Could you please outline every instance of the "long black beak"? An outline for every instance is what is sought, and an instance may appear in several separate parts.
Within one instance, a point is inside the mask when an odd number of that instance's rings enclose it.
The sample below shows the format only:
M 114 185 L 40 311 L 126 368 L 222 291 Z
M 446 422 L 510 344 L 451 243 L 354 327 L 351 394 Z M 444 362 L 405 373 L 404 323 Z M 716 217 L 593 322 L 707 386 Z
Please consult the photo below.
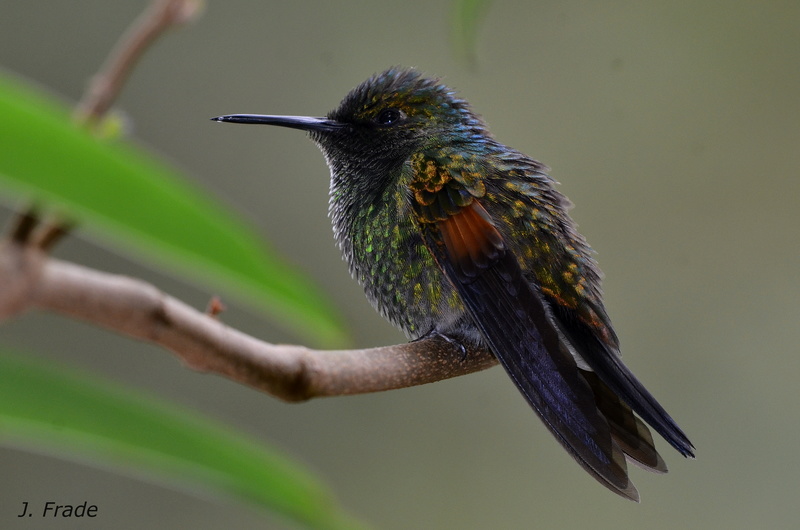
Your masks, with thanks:
M 325 118 L 316 117 L 294 116 L 266 115 L 244 114 L 235 114 L 210 118 L 214 121 L 250 124 L 265 124 L 316 132 L 332 132 L 340 130 L 346 127 L 346 124 Z

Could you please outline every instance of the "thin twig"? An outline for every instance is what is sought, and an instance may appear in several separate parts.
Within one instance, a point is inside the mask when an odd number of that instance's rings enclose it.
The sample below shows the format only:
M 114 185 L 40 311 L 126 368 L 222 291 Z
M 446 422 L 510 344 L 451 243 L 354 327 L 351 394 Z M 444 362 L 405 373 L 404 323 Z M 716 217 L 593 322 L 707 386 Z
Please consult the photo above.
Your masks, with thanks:
M 9 231 L 9 239 L 15 243 L 19 244 L 23 244 L 30 240 L 38 222 L 37 219 L 36 210 L 35 206 L 30 206 L 27 210 L 18 214 L 15 219 Z
M 151 5 L 128 29 L 113 49 L 99 73 L 94 76 L 76 111 L 77 120 L 91 125 L 97 123 L 106 113 L 118 96 L 135 65 L 152 43 L 168 29 L 185 23 L 196 15 L 202 3 L 197 0 L 155 0 Z
M 58 221 L 45 225 L 38 231 L 36 239 L 34 243 L 36 246 L 44 251 L 49 251 L 70 232 L 73 226 L 73 223 L 69 221 Z
M 211 297 L 206 307 L 205 314 L 206 314 L 213 318 L 216 318 L 223 312 L 227 309 L 226 305 L 222 301 L 217 295 Z

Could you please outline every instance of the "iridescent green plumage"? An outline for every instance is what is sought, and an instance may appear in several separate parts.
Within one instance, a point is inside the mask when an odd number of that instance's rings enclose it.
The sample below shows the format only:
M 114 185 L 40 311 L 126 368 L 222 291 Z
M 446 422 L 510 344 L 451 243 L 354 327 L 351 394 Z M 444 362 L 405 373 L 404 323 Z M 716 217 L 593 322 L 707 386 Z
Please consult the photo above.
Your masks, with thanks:
M 599 272 L 592 252 L 568 215 L 569 201 L 555 190 L 544 165 L 496 141 L 468 104 L 443 85 L 412 70 L 391 69 L 358 85 L 327 118 L 236 115 L 218 118 L 223 121 L 272 124 L 306 130 L 322 150 L 331 169 L 330 210 L 335 236 L 353 275 L 377 310 L 413 339 L 435 334 L 488 347 L 497 357 L 525 398 L 565 449 L 598 481 L 622 496 L 638 500 L 638 494 L 627 476 L 626 457 L 654 471 L 667 471 L 645 424 L 634 415 L 634 410 L 685 456 L 693 455 L 693 446 L 676 424 L 619 359 L 618 342 L 602 303 Z
M 586 317 L 601 326 L 608 317 L 588 307 L 600 307 L 599 276 L 591 252 L 567 216 L 568 201 L 553 188 L 545 166 L 495 141 L 482 121 L 470 111 L 468 104 L 436 80 L 424 78 L 413 71 L 393 69 L 373 78 L 351 92 L 329 118 L 344 123 L 370 124 L 387 108 L 399 109 L 409 121 L 398 136 L 393 129 L 372 127 L 354 133 L 359 137 L 353 142 L 312 132 L 312 137 L 322 145 L 332 169 L 331 211 L 336 237 L 354 276 L 365 287 L 368 296 L 377 309 L 412 339 L 444 327 L 440 321 L 463 309 L 419 238 L 419 223 L 410 199 L 422 204 L 440 188 L 476 198 L 486 198 L 486 207 L 507 229 L 520 263 L 549 294 L 577 308 L 587 306 Z M 423 299 L 407 295 L 406 291 L 428 290 Z M 388 159 L 393 167 L 379 167 Z

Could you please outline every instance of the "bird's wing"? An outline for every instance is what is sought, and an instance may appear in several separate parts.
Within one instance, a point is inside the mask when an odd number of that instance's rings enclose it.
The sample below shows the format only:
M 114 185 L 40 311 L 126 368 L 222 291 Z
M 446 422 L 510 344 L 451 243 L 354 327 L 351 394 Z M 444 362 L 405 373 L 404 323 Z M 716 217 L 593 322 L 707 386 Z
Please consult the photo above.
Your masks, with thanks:
M 625 403 L 660 434 L 681 454 L 688 457 L 694 457 L 694 448 L 686 435 L 658 402 L 623 363 L 614 344 L 602 339 L 602 335 L 584 319 L 580 318 L 574 309 L 564 305 L 553 299 L 546 297 L 560 332 L 593 371 L 599 381 L 592 385 L 596 390 L 599 383 L 606 387 L 603 392 Z M 651 455 L 644 460 L 629 453 L 636 460 L 657 470 L 664 466 L 658 466 L 652 458 L 659 457 L 653 448 Z M 631 425 L 630 433 L 641 432 L 644 427 Z M 652 448 L 652 438 L 648 443 Z M 640 441 L 644 439 L 639 435 Z
M 440 268 L 459 294 L 469 315 L 520 391 L 561 444 L 591 475 L 614 492 L 633 500 L 638 500 L 638 493 L 628 477 L 624 452 L 612 437 L 610 425 L 598 410 L 593 390 L 579 370 L 573 357 L 565 345 L 551 309 L 539 289 L 524 278 L 518 262 L 479 199 L 480 192 L 445 178 L 434 184 L 428 179 L 413 190 L 413 205 L 424 241 Z
M 500 197 L 517 225 L 511 230 L 533 230 L 536 234 L 529 234 L 531 241 L 514 241 L 517 256 L 535 250 L 537 258 L 526 257 L 526 279 L 534 281 L 551 310 L 561 338 L 569 344 L 571 352 L 579 359 L 579 368 L 592 369 L 583 373 L 594 391 L 598 406 L 612 427 L 612 435 L 627 455 L 647 467 L 657 471 L 665 471 L 666 467 L 656 451 L 646 427 L 632 414 L 631 409 L 648 423 L 684 456 L 693 456 L 694 447 L 671 417 L 622 362 L 617 338 L 602 304 L 599 288 L 599 273 L 581 236 L 575 232 L 573 224 L 565 220 L 564 210 L 569 207 L 569 202 L 548 184 L 550 180 L 544 173 L 545 168 L 521 154 L 509 150 L 494 176 L 496 197 Z M 475 184 L 459 174 L 452 177 L 467 189 L 475 189 Z M 490 209 L 491 214 L 502 215 L 503 210 Z M 521 167 L 526 178 L 519 176 Z M 533 214 L 542 211 L 542 215 Z

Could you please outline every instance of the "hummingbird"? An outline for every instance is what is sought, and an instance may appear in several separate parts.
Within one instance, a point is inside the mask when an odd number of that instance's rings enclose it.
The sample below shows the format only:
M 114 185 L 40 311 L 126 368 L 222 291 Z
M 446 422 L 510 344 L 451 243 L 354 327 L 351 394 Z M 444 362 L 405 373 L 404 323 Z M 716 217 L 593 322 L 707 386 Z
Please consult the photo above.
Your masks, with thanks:
M 426 77 L 414 69 L 393 67 L 360 83 L 325 117 L 236 114 L 211 118 L 216 121 L 280 126 L 305 131 L 322 151 L 330 170 L 329 212 L 336 241 L 351 272 L 376 310 L 413 340 L 439 336 L 462 347 L 471 345 L 489 348 L 548 429 L 574 459 L 599 482 L 621 496 L 639 502 L 639 494 L 629 478 L 626 459 L 654 472 L 665 473 L 668 467 L 656 449 L 646 422 L 682 455 L 694 458 L 694 447 L 682 430 L 621 360 L 619 342 L 603 304 L 600 271 L 591 249 L 567 212 L 573 205 L 557 189 L 545 165 L 497 141 L 471 106 L 437 78 Z

